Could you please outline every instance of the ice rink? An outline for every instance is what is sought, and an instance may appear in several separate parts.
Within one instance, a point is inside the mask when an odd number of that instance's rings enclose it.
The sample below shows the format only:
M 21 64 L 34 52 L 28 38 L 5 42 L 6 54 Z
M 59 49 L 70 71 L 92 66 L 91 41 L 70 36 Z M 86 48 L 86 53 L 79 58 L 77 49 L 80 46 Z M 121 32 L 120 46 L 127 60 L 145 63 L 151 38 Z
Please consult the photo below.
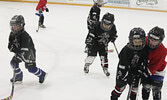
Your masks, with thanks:
M 38 67 L 46 71 L 48 75 L 44 84 L 38 84 L 38 78 L 32 74 L 24 67 L 24 63 L 20 64 L 20 68 L 22 69 L 24 75 L 23 84 L 16 84 L 14 94 L 13 100 L 50 100 L 48 99 L 57 100 L 110 100 L 111 91 L 114 89 L 115 83 L 115 77 L 118 60 L 118 57 L 116 51 L 109 53 L 109 70 L 111 74 L 110 77 L 106 77 L 103 72 L 100 63 L 100 58 L 97 56 L 94 62 L 90 67 L 90 74 L 85 75 L 83 71 L 84 63 L 84 59 L 88 56 L 84 53 L 84 49 L 85 45 L 84 43 L 87 33 L 88 33 L 86 20 L 91 7 L 82 6 L 52 5 L 49 4 L 47 5 L 50 11 L 49 13 L 44 13 L 45 17 L 45 21 L 46 29 L 40 29 L 38 33 L 36 31 L 38 24 L 38 18 L 35 14 L 35 9 L 37 4 L 33 3 L 2 2 L 0 2 L 0 14 L 1 12 L 0 21 L 0 60 L 1 64 L 0 71 L 0 99 L 7 97 L 10 94 L 12 85 L 9 81 L 13 74 L 12 69 L 10 65 L 10 61 L 13 55 L 7 48 L 8 42 L 8 37 L 10 32 L 10 28 L 9 23 L 11 18 L 15 15 L 23 15 L 26 23 L 25 26 L 26 31 L 32 36 L 37 52 L 37 67 Z M 142 27 L 146 33 L 155 26 L 163 27 L 167 33 L 167 13 L 153 12 L 144 11 L 128 10 L 108 8 L 101 7 L 101 16 L 107 12 L 113 13 L 115 16 L 115 23 L 118 33 L 118 37 L 115 43 L 119 52 L 127 42 L 129 33 L 130 30 L 135 27 Z M 167 79 L 165 76 L 165 79 L 162 91 L 162 100 L 167 100 L 167 98 L 165 95 L 167 92 Z M 124 100 L 127 96 L 128 86 L 121 96 L 119 100 Z M 112 43 L 109 44 L 109 49 L 115 49 Z M 167 38 L 165 38 L 163 42 L 167 48 Z M 141 100 L 141 93 L 139 93 L 139 100 Z M 151 95 L 149 100 L 152 100 L 152 93 Z

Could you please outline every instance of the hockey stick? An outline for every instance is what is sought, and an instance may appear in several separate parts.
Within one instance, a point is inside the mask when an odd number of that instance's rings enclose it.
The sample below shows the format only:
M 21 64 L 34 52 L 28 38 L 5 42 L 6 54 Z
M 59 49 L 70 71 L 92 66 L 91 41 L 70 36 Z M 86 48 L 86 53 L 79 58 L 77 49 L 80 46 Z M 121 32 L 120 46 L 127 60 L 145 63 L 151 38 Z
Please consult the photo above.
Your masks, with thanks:
M 132 89 L 132 85 L 130 85 L 127 98 L 126 100 L 129 100 L 130 98 L 130 94 Z
M 13 79 L 12 86 L 12 90 L 10 96 L 0 100 L 12 100 L 14 92 L 14 88 L 15 78 L 16 74 L 15 76 L 16 73 L 15 72 L 16 68 L 14 67 Z
M 138 89 L 136 95 L 136 99 L 134 100 L 138 100 L 139 93 L 139 89 L 141 82 L 141 78 L 139 78 L 138 87 Z
M 113 43 L 113 44 L 117 53 L 117 55 L 119 55 L 118 52 L 117 48 L 114 42 Z
M 139 87 L 141 83 L 141 78 L 139 78 L 138 84 L 137 88 L 138 86 L 137 90 L 138 89 L 137 91 L 135 100 L 139 100 L 137 99 L 139 94 L 138 91 L 139 93 Z M 130 99 L 130 94 L 132 90 L 133 83 L 132 83 L 129 88 L 127 99 L 128 100 Z M 134 78 L 133 79 L 134 81 Z
M 140 57 L 136 55 L 137 53 L 136 51 L 135 54 L 131 62 L 131 68 L 136 68 L 138 62 L 140 58 L 138 58 Z M 132 89 L 136 76 L 132 74 L 132 83 L 130 85 L 127 98 L 126 100 L 129 100 L 130 98 L 130 96 Z M 129 70 L 130 73 L 132 73 L 132 71 L 133 70 Z M 130 69 L 130 67 L 128 68 Z M 139 80 L 140 82 L 140 79 Z M 139 84 L 139 83 L 138 82 L 138 84 Z

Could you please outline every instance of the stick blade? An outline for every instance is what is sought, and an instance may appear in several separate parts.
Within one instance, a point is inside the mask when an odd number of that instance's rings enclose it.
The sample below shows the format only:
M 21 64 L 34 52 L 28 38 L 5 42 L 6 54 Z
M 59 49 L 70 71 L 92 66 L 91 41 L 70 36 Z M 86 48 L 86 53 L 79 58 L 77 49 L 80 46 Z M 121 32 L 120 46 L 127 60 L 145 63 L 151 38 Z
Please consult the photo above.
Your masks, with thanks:
M 10 96 L 3 99 L 0 100 L 12 100 L 13 96 L 11 94 Z

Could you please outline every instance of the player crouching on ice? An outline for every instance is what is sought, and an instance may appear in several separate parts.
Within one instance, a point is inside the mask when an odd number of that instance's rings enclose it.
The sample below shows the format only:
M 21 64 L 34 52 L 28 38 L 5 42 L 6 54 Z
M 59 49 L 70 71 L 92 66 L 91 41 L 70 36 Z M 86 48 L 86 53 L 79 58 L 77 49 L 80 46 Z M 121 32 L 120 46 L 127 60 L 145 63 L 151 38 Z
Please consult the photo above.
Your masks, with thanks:
M 87 56 L 85 60 L 84 72 L 87 73 L 89 72 L 89 67 L 93 62 L 95 58 L 97 55 L 98 52 L 101 60 L 101 65 L 105 74 L 107 75 L 105 76 L 109 76 L 111 74 L 108 71 L 108 44 L 110 41 L 113 42 L 116 40 L 117 36 L 116 25 L 115 27 L 114 20 L 114 15 L 109 13 L 106 13 L 103 17 L 101 21 L 102 22 L 98 22 L 94 25 L 94 29 L 89 31 L 88 35 L 87 35 L 85 43 L 88 48 Z
M 146 73 L 145 71 L 147 67 L 148 52 L 148 48 L 149 47 L 145 46 L 145 31 L 141 28 L 133 28 L 130 32 L 129 36 L 129 40 L 128 44 L 124 46 L 119 55 L 119 61 L 117 69 L 116 79 L 116 83 L 115 88 L 112 92 L 111 95 L 111 99 L 109 100 L 118 100 L 118 99 L 126 87 L 126 86 L 128 83 L 130 88 L 129 90 L 128 99 L 125 100 L 132 100 L 136 100 L 136 95 L 138 91 L 138 87 L 141 81 L 142 76 L 143 77 L 147 77 L 148 74 L 146 70 Z
M 36 50 L 35 50 L 33 41 L 29 34 L 25 31 L 24 27 L 25 23 L 24 18 L 22 15 L 14 15 L 10 21 L 11 32 L 9 38 L 8 49 L 15 54 L 12 59 L 10 63 L 13 69 L 15 69 L 15 79 L 13 78 L 9 81 L 13 82 L 15 80 L 16 83 L 18 83 L 22 82 L 23 78 L 23 73 L 19 67 L 19 63 L 23 62 L 21 61 L 25 62 L 25 66 L 28 70 L 31 74 L 32 73 L 38 77 L 39 77 L 39 83 L 43 83 L 45 79 L 46 75 L 46 72 L 36 67 Z

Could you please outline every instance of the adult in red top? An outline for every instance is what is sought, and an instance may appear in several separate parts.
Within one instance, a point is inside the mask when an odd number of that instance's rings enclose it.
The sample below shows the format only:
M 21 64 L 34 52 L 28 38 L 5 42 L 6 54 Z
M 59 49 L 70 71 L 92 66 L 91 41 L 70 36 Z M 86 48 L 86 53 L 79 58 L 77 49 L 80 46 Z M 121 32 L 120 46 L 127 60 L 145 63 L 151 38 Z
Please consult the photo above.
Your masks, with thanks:
M 153 94 L 153 100 L 161 100 L 161 90 L 163 83 L 165 72 L 166 63 L 165 59 L 167 54 L 167 50 L 162 43 L 163 40 L 165 36 L 164 31 L 165 30 L 157 26 L 155 27 L 149 31 L 148 36 L 146 39 L 147 40 L 146 44 L 148 45 L 149 49 L 148 65 L 148 69 L 147 69 L 150 75 L 149 77 L 145 78 L 143 82 L 142 95 L 143 100 L 148 100 L 149 98 L 150 91 L 152 90 Z
M 42 28 L 47 28 L 43 25 L 44 21 L 44 14 L 43 13 L 46 9 L 46 12 L 49 12 L 49 10 L 46 5 L 47 4 L 47 0 L 40 0 L 36 8 L 37 12 L 35 13 L 38 17 L 39 15 L 39 26 Z

